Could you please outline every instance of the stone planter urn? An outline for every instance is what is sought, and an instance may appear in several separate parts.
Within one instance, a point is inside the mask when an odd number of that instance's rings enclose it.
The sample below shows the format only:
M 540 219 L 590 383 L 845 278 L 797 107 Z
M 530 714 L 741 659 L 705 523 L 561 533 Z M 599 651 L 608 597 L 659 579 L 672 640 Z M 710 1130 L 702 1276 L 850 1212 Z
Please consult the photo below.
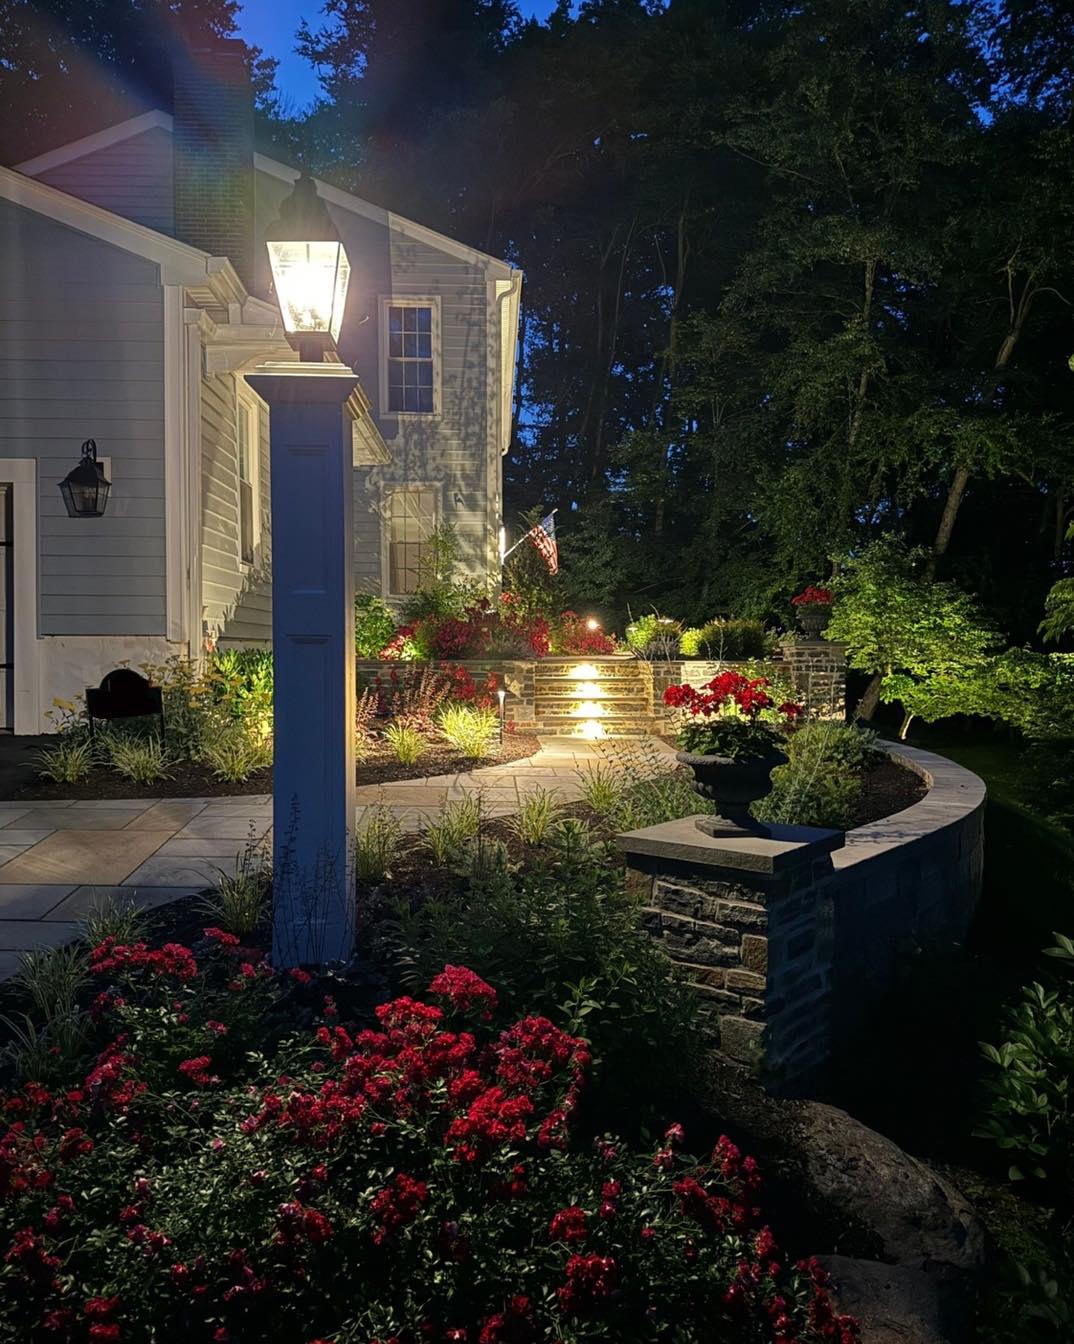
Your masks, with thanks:
M 798 606 L 795 610 L 796 618 L 800 631 L 809 638 L 816 639 L 821 638 L 829 623 L 832 608 L 830 603 L 811 603 Z
M 694 792 L 717 805 L 717 815 L 697 818 L 696 827 L 708 835 L 731 836 L 744 834 L 765 835 L 768 829 L 748 812 L 750 804 L 768 795 L 772 789 L 771 773 L 774 768 L 787 762 L 787 755 L 777 750 L 773 750 L 762 757 L 740 759 L 683 752 L 676 753 L 677 760 L 692 770 Z

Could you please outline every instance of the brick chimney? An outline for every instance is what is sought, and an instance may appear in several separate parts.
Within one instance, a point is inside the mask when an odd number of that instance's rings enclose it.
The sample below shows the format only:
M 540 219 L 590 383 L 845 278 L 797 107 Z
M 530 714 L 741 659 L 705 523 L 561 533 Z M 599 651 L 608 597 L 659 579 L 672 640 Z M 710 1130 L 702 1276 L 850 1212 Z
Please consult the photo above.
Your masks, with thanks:
M 254 127 L 252 90 L 244 59 L 245 47 L 239 40 L 221 40 L 210 47 L 196 48 L 178 55 L 173 64 L 173 152 L 175 237 L 216 256 L 228 257 L 249 290 L 254 285 Z

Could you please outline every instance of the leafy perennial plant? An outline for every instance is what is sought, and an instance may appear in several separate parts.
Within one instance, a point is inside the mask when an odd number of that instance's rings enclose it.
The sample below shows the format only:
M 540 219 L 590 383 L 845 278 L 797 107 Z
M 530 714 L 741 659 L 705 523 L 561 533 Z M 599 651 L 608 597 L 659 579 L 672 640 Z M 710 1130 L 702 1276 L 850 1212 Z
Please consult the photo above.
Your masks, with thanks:
M 857 1341 L 856 1323 L 836 1313 L 816 1261 L 787 1266 L 758 1212 L 758 1171 L 726 1138 L 700 1165 L 681 1153 L 682 1129 L 673 1125 L 653 1152 L 635 1153 L 610 1137 L 585 1150 L 572 1146 L 572 1119 L 589 1064 L 587 1044 L 536 1015 L 496 1030 L 497 992 L 467 969 L 448 965 L 429 985 L 430 1003 L 403 997 L 380 1005 L 366 1028 L 341 1023 L 329 997 L 308 1032 L 258 1052 L 258 1023 L 309 1014 L 320 994 L 307 972 L 273 973 L 220 929 L 207 929 L 204 947 L 125 945 L 107 938 L 90 956 L 101 989 L 92 1007 L 95 1058 L 53 1091 L 34 1081 L 0 1099 L 8 1129 L 0 1142 L 0 1324 L 25 1340 L 130 1344 L 136 1341 L 295 1341 L 299 1344 L 514 1344 L 595 1341 Z

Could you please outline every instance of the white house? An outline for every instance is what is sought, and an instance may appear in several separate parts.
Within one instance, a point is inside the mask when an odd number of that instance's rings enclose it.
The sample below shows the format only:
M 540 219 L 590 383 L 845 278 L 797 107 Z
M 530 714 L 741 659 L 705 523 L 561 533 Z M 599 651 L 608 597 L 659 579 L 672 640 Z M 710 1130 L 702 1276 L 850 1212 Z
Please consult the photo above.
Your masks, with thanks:
M 173 113 L 149 112 L 0 171 L 0 241 L 3 271 L 0 336 L 0 730 L 41 731 L 54 697 L 71 697 L 122 661 L 162 661 L 172 653 L 197 654 L 208 642 L 265 646 L 271 638 L 268 412 L 243 375 L 263 361 L 293 358 L 271 292 L 263 236 L 298 171 L 254 152 L 251 97 L 235 44 L 224 43 L 177 66 Z M 360 375 L 362 413 L 354 428 L 355 568 L 358 590 L 396 598 L 412 590 L 424 542 L 437 523 L 455 524 L 469 574 L 490 584 L 498 578 L 503 456 L 509 438 L 522 274 L 505 263 L 320 181 L 317 188 L 341 233 L 353 270 L 338 354 Z M 103 518 L 68 518 L 58 487 L 92 437 L 113 487 Z

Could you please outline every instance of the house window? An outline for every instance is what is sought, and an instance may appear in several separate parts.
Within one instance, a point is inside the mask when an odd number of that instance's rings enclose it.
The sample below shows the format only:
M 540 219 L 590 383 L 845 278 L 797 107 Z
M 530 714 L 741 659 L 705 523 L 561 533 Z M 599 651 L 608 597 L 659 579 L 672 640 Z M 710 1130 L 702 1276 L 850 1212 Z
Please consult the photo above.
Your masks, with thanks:
M 383 403 L 388 414 L 435 414 L 437 407 L 437 304 L 426 301 L 412 301 L 400 302 L 391 299 L 384 304 L 384 328 Z
M 416 590 L 420 576 L 429 556 L 429 540 L 436 526 L 436 501 L 434 488 L 426 487 L 408 487 L 390 491 L 387 503 L 389 592 L 394 595 L 408 594 Z
M 259 464 L 259 411 L 257 405 L 240 395 L 237 399 L 237 454 L 239 557 L 242 564 L 252 566 L 255 562 L 259 528 L 258 490 Z

